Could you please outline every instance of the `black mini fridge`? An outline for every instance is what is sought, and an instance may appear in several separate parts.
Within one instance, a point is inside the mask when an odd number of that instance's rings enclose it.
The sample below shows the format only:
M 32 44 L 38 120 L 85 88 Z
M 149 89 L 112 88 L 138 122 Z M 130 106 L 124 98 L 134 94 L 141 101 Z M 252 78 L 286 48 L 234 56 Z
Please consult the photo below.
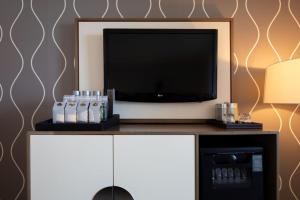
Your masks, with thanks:
M 201 148 L 200 151 L 200 200 L 264 200 L 263 175 L 263 148 L 259 147 L 251 147 L 247 148 Z

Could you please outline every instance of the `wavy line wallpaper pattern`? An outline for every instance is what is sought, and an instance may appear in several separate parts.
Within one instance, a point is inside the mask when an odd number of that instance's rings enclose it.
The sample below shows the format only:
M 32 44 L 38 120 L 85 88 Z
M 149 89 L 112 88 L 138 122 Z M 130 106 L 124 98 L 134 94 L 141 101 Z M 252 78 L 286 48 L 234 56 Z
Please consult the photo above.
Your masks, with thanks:
M 11 158 L 21 177 L 21 186 L 17 191 L 16 196 L 15 194 L 14 199 L 18 199 L 19 198 L 21 193 L 22 193 L 25 186 L 25 177 L 24 172 L 19 165 L 15 159 L 14 152 L 14 148 L 16 143 L 18 139 L 21 135 L 23 131 L 24 125 L 24 118 L 23 114 L 18 105 L 17 105 L 13 96 L 13 92 L 14 86 L 24 68 L 24 58 L 17 45 L 16 45 L 12 35 L 13 29 L 15 25 L 23 11 L 24 6 L 24 2 L 25 1 L 21 0 L 21 3 L 20 10 L 14 20 L 10 28 L 10 40 L 13 45 L 15 48 L 21 60 L 21 65 L 20 69 L 12 83 L 10 87 L 10 97 L 16 109 L 21 117 L 21 126 L 10 146 L 10 154 Z
M 4 154 L 4 150 L 3 145 L 0 139 L 0 150 L 1 154 L 0 159 L 0 163 L 2 162 Z M 4 94 L 2 85 L 0 82 L 0 92 L 1 90 L 0 99 L 0 103 L 1 103 L 3 96 L 3 92 Z M 3 30 L 1 24 L 0 26 L 0 44 L 1 44 L 3 36 Z
M 45 38 L 45 31 L 44 27 L 42 23 L 38 17 L 35 11 L 34 12 L 33 4 L 33 0 L 31 0 L 31 8 L 32 12 L 36 18 L 40 25 L 42 29 L 42 34 L 40 42 L 36 48 L 36 49 L 33 53 L 31 57 L 31 68 L 36 77 L 40 83 L 42 87 L 43 91 L 43 93 L 42 98 L 40 102 L 34 111 L 31 118 L 31 125 L 33 131 L 34 129 L 34 119 L 35 115 L 39 109 L 43 102 L 45 97 L 45 88 L 43 83 L 39 76 L 35 70 L 33 62 L 34 60 L 34 58 L 37 52 L 43 43 L 43 42 Z
M 233 100 L 239 103 L 241 112 L 251 112 L 253 120 L 263 122 L 266 129 L 280 130 L 280 171 L 279 182 L 280 198 L 285 200 L 300 199 L 300 113 L 299 105 L 267 105 L 263 103 L 263 92 L 264 70 L 268 65 L 283 60 L 300 57 L 300 12 L 300 0 L 229 0 L 225 1 L 213 0 L 51 0 L 1 0 L 0 5 L 0 123 L 1 128 L 0 137 L 0 199 L 7 200 L 13 199 L 18 200 L 26 200 L 26 131 L 34 129 L 34 123 L 51 117 L 51 108 L 54 100 L 60 100 L 63 94 L 72 92 L 74 82 L 74 18 L 78 17 L 137 18 L 215 18 L 234 17 L 233 93 Z

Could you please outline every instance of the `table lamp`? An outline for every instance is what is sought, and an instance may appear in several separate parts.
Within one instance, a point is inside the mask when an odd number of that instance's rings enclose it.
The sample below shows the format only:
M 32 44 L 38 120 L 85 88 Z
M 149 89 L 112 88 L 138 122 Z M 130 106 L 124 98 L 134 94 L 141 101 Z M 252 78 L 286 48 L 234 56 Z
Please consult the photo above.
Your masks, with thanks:
M 264 96 L 264 103 L 292 104 L 300 104 L 300 59 L 294 59 L 277 63 L 270 66 L 266 69 L 265 77 Z
M 265 77 L 264 96 L 264 102 L 269 103 L 286 104 L 298 104 L 292 113 L 289 119 L 289 127 L 292 134 L 296 141 L 300 146 L 300 142 L 293 130 L 291 125 L 293 117 L 300 104 L 300 59 L 294 59 L 277 63 L 270 66 L 266 69 Z M 292 174 L 289 180 L 290 189 L 296 199 L 296 195 L 291 187 Z M 282 186 L 282 180 L 280 174 L 279 177 L 280 183 Z M 294 174 L 298 168 L 299 164 L 298 164 L 293 173 Z M 280 125 L 279 132 L 281 129 Z

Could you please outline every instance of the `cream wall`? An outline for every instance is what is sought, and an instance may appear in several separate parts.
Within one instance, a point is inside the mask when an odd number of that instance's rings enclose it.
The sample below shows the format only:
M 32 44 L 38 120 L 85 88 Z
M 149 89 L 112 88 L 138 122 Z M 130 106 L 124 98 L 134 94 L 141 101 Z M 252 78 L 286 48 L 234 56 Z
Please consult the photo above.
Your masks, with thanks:
M 231 89 L 230 84 L 231 78 L 231 74 L 230 62 L 231 64 L 230 24 L 230 20 L 218 22 L 219 21 L 211 22 L 153 22 L 79 22 L 78 27 L 78 49 L 78 65 L 79 89 L 82 90 L 90 89 L 103 91 L 104 86 L 103 47 L 103 28 L 145 28 L 156 29 L 160 28 L 165 29 L 218 29 L 218 34 L 217 69 L 217 98 L 213 100 L 201 102 L 169 103 L 150 103 L 126 102 L 116 101 L 114 107 L 114 112 L 120 114 L 120 119 L 213 119 L 215 116 L 215 104 L 230 101 L 230 95 Z

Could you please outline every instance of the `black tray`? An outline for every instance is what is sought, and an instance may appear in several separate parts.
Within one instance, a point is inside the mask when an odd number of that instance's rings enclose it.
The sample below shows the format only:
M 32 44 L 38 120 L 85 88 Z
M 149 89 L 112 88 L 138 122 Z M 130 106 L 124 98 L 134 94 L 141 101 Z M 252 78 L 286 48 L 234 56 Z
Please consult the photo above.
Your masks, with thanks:
M 213 120 L 215 119 L 211 120 L 210 119 L 209 123 L 218 127 L 228 129 L 261 129 L 263 128 L 263 124 L 261 123 L 252 122 L 248 123 L 243 122 L 227 123 L 222 122 L 224 121 Z
M 38 131 L 101 131 L 109 129 L 113 127 L 117 127 L 120 123 L 120 119 L 118 114 L 114 114 L 111 118 L 107 119 L 107 120 L 97 124 L 91 123 L 57 123 L 53 124 L 52 119 L 40 122 L 35 125 L 35 130 Z

